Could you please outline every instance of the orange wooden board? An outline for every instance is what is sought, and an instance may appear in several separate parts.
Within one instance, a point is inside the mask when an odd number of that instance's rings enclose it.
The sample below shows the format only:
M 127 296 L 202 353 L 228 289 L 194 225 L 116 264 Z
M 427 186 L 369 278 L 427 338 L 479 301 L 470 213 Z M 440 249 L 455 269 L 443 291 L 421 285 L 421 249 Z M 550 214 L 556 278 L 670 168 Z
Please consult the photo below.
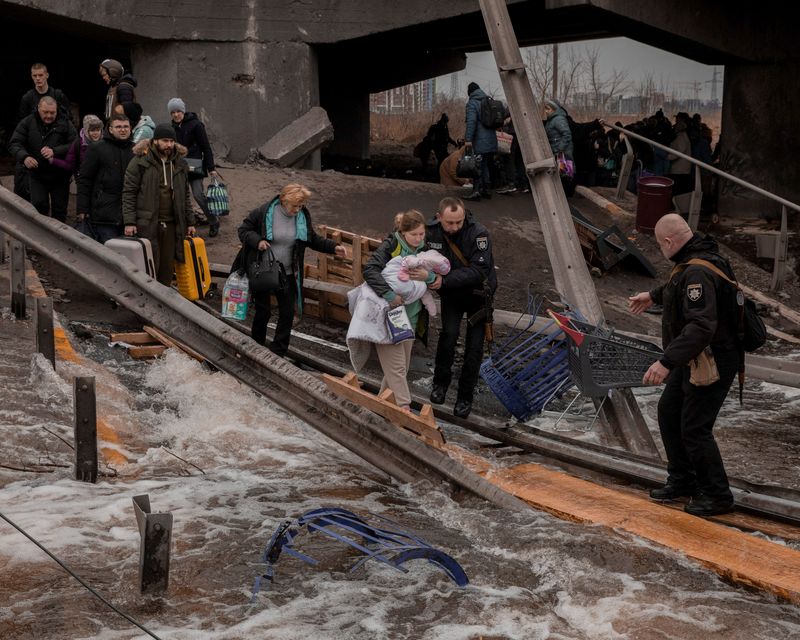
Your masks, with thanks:
M 696 560 L 732 581 L 765 590 L 785 599 L 800 603 L 800 551 L 750 535 L 711 521 L 668 508 L 642 497 L 604 487 L 534 464 L 527 464 L 503 469 L 477 469 L 487 480 L 539 509 L 547 511 L 560 518 L 581 523 L 600 524 L 636 535 L 668 547 Z
M 330 390 L 383 417 L 391 422 L 408 430 L 436 445 L 445 443 L 442 432 L 436 424 L 430 411 L 421 416 L 405 412 L 392 402 L 393 396 L 391 397 L 387 394 L 381 398 L 359 388 L 354 374 L 352 373 L 342 379 L 323 373 L 322 378 L 328 386 Z

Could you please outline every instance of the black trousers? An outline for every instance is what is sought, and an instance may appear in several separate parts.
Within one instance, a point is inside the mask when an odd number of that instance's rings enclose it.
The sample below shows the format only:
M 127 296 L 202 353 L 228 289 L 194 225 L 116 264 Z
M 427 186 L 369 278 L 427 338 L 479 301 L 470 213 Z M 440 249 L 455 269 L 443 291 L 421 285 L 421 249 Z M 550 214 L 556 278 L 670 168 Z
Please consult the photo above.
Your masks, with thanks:
M 28 182 L 30 191 L 30 201 L 40 214 L 53 217 L 60 221 L 65 223 L 69 196 L 69 176 L 43 177 L 38 175 L 34 172 L 29 172 Z
M 287 285 L 283 290 L 271 292 L 276 298 L 278 309 L 278 317 L 274 336 L 269 350 L 282 357 L 288 352 L 295 309 L 297 283 L 294 275 L 287 274 Z M 262 345 L 266 344 L 267 325 L 271 315 L 271 309 L 270 292 L 260 294 L 253 294 L 253 301 L 255 312 L 251 329 L 251 333 L 253 340 Z
M 449 387 L 452 377 L 452 367 L 454 362 L 456 345 L 459 336 L 462 317 L 466 314 L 467 318 L 484 308 L 483 298 L 473 295 L 460 297 L 443 297 L 441 301 L 441 329 L 438 341 L 433 382 L 434 386 Z M 484 321 L 480 320 L 474 326 L 467 323 L 463 363 L 458 384 L 458 400 L 472 401 L 475 387 L 478 380 L 480 365 L 482 361 L 485 330 Z
M 29 177 L 27 168 L 21 162 L 17 162 L 15 166 L 14 193 L 24 199 L 30 201 Z
M 704 494 L 715 499 L 727 499 L 732 497 L 720 452 L 712 432 L 715 421 L 738 370 L 738 352 L 715 356 L 721 380 L 707 387 L 696 387 L 689 382 L 690 371 L 688 366 L 674 368 L 667 378 L 665 388 L 658 404 L 658 422 L 668 461 L 668 482 L 680 486 L 696 487 Z

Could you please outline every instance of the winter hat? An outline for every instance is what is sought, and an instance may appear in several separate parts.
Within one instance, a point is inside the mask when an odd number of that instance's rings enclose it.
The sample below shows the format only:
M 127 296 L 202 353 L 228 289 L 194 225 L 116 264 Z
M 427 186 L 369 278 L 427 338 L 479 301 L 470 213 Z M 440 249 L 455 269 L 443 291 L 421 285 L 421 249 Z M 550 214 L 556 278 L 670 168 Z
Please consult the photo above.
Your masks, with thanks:
M 175 132 L 171 124 L 158 124 L 155 128 L 153 135 L 153 140 L 164 139 L 170 139 L 174 141 L 176 140 Z
M 83 122 L 83 130 L 86 131 L 94 130 L 103 128 L 103 123 L 100 118 L 94 115 L 89 114 L 84 117 Z
M 129 120 L 132 127 L 136 125 L 139 121 L 142 115 L 143 110 L 140 104 L 133 102 L 122 103 L 123 110 L 125 115 Z
M 168 101 L 167 109 L 170 114 L 174 111 L 186 112 L 186 107 L 184 101 L 179 98 L 173 98 Z
M 100 66 L 105 68 L 109 76 L 113 80 L 119 80 L 122 76 L 124 72 L 124 69 L 121 63 L 116 60 L 112 59 L 106 59 L 101 62 Z
M 468 95 L 472 94 L 474 91 L 480 89 L 479 85 L 478 84 L 474 82 L 470 82 L 468 85 L 467 90 Z

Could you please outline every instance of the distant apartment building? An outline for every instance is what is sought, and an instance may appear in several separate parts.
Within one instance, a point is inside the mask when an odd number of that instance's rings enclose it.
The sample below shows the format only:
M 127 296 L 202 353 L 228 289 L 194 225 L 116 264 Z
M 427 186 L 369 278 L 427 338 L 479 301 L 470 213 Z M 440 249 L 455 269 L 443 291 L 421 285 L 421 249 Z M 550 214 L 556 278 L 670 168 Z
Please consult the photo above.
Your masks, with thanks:
M 421 112 L 432 110 L 435 97 L 436 87 L 435 79 L 429 79 L 370 95 L 370 111 L 385 114 L 397 114 Z

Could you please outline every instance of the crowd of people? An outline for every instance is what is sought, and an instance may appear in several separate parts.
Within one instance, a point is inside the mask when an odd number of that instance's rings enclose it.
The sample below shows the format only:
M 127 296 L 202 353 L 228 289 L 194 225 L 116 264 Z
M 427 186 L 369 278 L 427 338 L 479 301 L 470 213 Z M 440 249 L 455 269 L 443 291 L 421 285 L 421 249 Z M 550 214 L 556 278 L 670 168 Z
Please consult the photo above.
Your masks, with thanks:
M 646 176 L 668 176 L 673 182 L 673 196 L 695 190 L 695 166 L 683 157 L 633 138 L 621 140 L 619 131 L 605 127 L 598 119 L 588 122 L 576 122 L 561 103 L 551 98 L 543 103 L 542 121 L 552 154 L 558 158 L 561 178 L 566 194 L 570 197 L 576 185 L 597 186 L 616 186 L 624 155 L 630 150 L 634 155 L 634 166 L 627 188 L 636 194 L 638 178 Z M 449 136 L 447 114 L 442 114 L 415 149 L 415 155 L 427 166 L 432 151 L 435 155 L 441 184 L 448 186 L 472 185 L 472 190 L 464 200 L 489 199 L 494 193 L 509 194 L 530 192 L 530 186 L 514 125 L 508 110 L 501 126 L 487 126 L 480 118 L 482 104 L 490 97 L 473 81 L 468 87 L 468 99 L 465 106 L 465 139 L 455 141 Z M 615 125 L 629 130 L 677 152 L 709 164 L 715 163 L 719 155 L 719 140 L 712 151 L 713 133 L 700 114 L 676 113 L 672 124 L 660 108 L 655 114 L 624 126 L 618 121 Z M 708 172 L 700 170 L 705 210 L 713 205 L 713 176 Z M 475 155 L 477 161 L 474 175 L 459 175 L 459 161 L 466 155 Z
M 84 115 L 80 129 L 74 127 L 71 103 L 65 93 L 49 84 L 49 74 L 44 64 L 36 63 L 30 68 L 33 87 L 20 99 L 19 120 L 7 146 L 15 162 L 14 193 L 30 202 L 40 214 L 66 222 L 71 180 L 75 181 L 77 190 L 76 211 L 77 227 L 101 243 L 123 235 L 136 235 L 150 240 L 160 282 L 171 283 L 174 260 L 184 261 L 182 237 L 195 234 L 198 221 L 209 224 L 209 237 L 217 236 L 220 219 L 210 212 L 206 201 L 203 177 L 218 177 L 206 130 L 195 113 L 187 111 L 184 101 L 175 97 L 165 105 L 171 121 L 157 125 L 136 100 L 137 81 L 118 60 L 106 59 L 99 64 L 99 76 L 108 86 L 102 117 L 91 114 Z M 188 193 L 193 195 L 203 215 L 195 216 Z

